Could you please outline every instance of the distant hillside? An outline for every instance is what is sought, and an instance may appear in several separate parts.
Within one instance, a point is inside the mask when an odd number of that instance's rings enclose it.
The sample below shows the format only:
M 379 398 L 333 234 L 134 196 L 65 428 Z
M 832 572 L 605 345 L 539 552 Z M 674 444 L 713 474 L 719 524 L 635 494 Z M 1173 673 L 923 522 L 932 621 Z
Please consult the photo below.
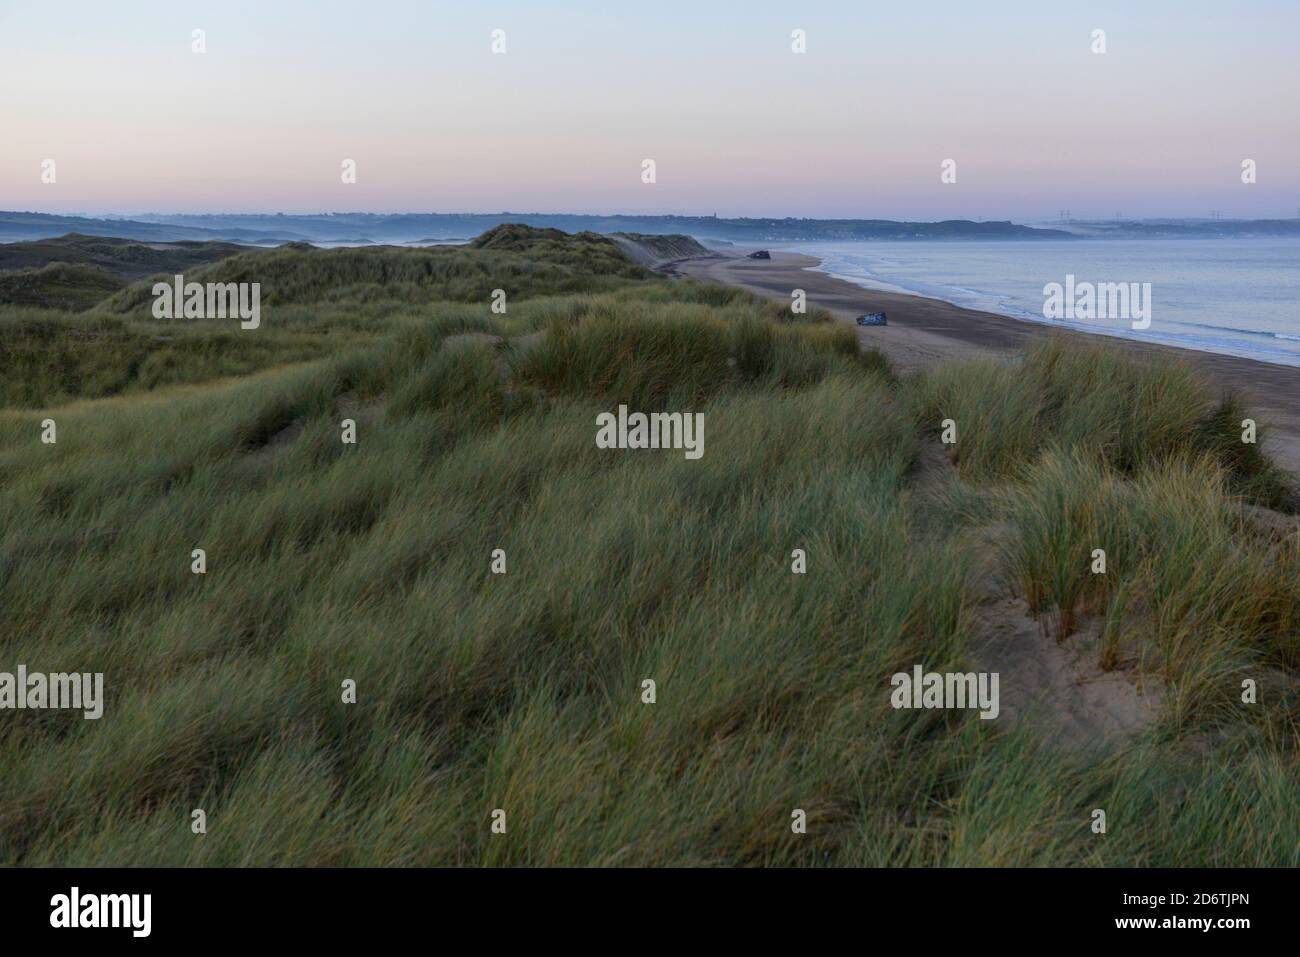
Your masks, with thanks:
M 53 262 L 93 266 L 128 279 L 138 278 L 160 272 L 181 272 L 196 265 L 205 264 L 248 251 L 248 247 L 231 243 L 182 241 L 169 243 L 146 243 L 131 239 L 70 233 L 56 238 L 0 245 L 0 270 L 41 268 Z
M 56 236 L 69 232 L 153 241 L 216 240 L 268 246 L 295 240 L 315 243 L 382 244 L 458 241 L 510 223 L 571 233 L 673 235 L 751 244 L 798 240 L 929 239 L 959 240 L 1072 239 L 1071 233 L 1063 229 L 1030 227 L 1009 222 L 975 222 L 963 219 L 934 222 L 906 222 L 873 219 L 733 218 L 702 216 L 589 215 L 505 212 L 486 214 L 450 214 L 418 213 L 398 214 L 332 213 L 309 215 L 142 215 L 129 219 L 102 219 L 0 211 L 0 242 Z
M 338 213 L 302 215 L 262 214 L 214 215 L 142 215 L 132 218 L 94 218 L 0 211 L 0 243 L 53 237 L 73 232 L 85 235 L 122 237 L 146 242 L 221 241 L 268 247 L 293 241 L 321 244 L 424 244 L 461 241 L 502 225 L 515 224 L 576 234 L 685 235 L 699 240 L 753 245 L 797 241 L 920 240 L 987 241 L 1018 240 L 1076 240 L 1083 238 L 1193 238 L 1205 236 L 1300 236 L 1300 219 L 1246 220 L 1208 220 L 1174 219 L 1022 224 L 1005 221 L 944 220 L 930 223 L 876 219 L 839 219 L 555 214 L 508 212 L 484 214 L 407 213 L 403 214 Z
M 76 312 L 84 311 L 125 286 L 124 280 L 99 267 L 65 263 L 52 263 L 40 268 L 12 270 L 0 273 L 0 305 L 25 306 L 66 310 Z
M 0 243 L 36 240 L 61 236 L 71 233 L 103 237 L 121 237 L 150 242 L 202 241 L 218 240 L 254 244 L 277 244 L 281 242 L 309 239 L 308 235 L 296 234 L 283 225 L 283 217 L 269 216 L 255 217 L 261 221 L 256 227 L 246 227 L 228 224 L 219 229 L 183 225 L 152 218 L 90 217 L 26 212 L 0 211 Z
M 754 243 L 776 241 L 886 239 L 1072 239 L 1070 232 L 1049 228 L 1034 228 L 1007 222 L 975 222 L 963 219 L 934 222 L 907 222 L 873 219 L 832 219 L 689 216 L 595 215 L 504 212 L 489 214 L 391 214 L 336 213 L 304 216 L 224 215 L 140 216 L 151 223 L 189 229 L 205 229 L 215 235 L 234 230 L 281 235 L 292 233 L 319 242 L 362 236 L 378 242 L 403 242 L 474 235 L 510 223 L 574 232 L 614 233 L 671 234 Z
M 1229 238 L 1267 238 L 1300 236 L 1300 218 L 1285 220 L 1167 219 L 1119 220 L 1071 220 L 1060 227 L 1079 236 L 1089 238 L 1133 239 Z

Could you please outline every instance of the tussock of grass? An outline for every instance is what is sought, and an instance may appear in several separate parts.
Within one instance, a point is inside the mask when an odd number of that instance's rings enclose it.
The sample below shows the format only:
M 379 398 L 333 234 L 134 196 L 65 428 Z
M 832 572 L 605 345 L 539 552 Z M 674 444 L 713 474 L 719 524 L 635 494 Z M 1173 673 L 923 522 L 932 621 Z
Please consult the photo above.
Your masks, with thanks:
M 1256 447 L 1241 443 L 1241 403 L 1234 397 L 1219 399 L 1206 390 L 1189 367 L 1173 363 L 1135 360 L 1106 345 L 1077 346 L 1056 338 L 1032 348 L 1018 361 L 981 360 L 946 365 L 925 378 L 919 395 L 927 425 L 937 433 L 943 418 L 956 421 L 959 438 L 956 460 L 964 476 L 983 480 L 1012 477 L 1035 464 L 1039 453 L 1051 446 L 1093 454 L 1127 475 L 1174 455 L 1208 453 L 1228 469 L 1234 488 L 1262 504 L 1279 505 L 1293 501 L 1285 478 Z
M 748 315 L 739 306 L 717 311 L 696 305 L 650 306 L 621 303 L 591 311 L 576 325 L 553 324 L 542 343 L 522 356 L 515 369 L 521 381 L 561 393 L 605 396 L 611 403 L 626 403 L 637 408 L 660 409 L 671 401 L 692 405 L 715 393 L 747 382 L 767 387 L 799 387 L 822 379 L 835 368 L 849 368 L 857 363 L 858 349 L 852 330 L 840 324 L 789 330 Z
M 1054 630 L 1058 640 L 1076 629 L 1081 615 L 1104 616 L 1103 667 L 1118 666 L 1121 646 L 1142 656 L 1141 666 L 1175 680 L 1188 702 L 1199 702 L 1203 710 L 1237 699 L 1241 682 L 1228 680 L 1264 663 L 1293 665 L 1300 624 L 1300 580 L 1295 541 L 1276 543 L 1251 533 L 1248 520 L 1228 490 L 1228 475 L 1208 457 L 1170 460 L 1128 478 L 1109 466 L 1076 455 L 1049 451 L 1023 480 L 1005 492 L 1005 511 L 1015 531 L 1008 548 L 1008 565 L 1035 612 L 1055 614 Z M 1093 549 L 1105 549 L 1106 572 L 1093 573 Z

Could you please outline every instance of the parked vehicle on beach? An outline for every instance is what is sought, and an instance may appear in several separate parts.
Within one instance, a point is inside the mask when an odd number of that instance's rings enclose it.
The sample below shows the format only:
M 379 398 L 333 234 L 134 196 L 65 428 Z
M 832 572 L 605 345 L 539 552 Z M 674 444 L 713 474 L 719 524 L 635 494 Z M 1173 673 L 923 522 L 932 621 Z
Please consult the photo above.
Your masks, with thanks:
M 863 326 L 883 326 L 887 325 L 887 318 L 885 312 L 875 312 L 862 315 L 857 318 L 856 323 Z

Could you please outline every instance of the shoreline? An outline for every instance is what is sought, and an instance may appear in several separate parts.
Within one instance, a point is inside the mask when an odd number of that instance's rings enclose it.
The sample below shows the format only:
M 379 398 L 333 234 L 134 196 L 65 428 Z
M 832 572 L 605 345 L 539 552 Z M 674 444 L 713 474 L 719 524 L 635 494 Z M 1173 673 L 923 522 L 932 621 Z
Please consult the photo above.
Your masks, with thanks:
M 820 260 L 818 265 L 805 268 L 867 290 L 935 300 L 968 311 L 995 315 L 1060 331 L 1074 332 L 1110 340 L 1121 339 L 1145 345 L 1244 359 L 1267 365 L 1280 365 L 1300 370 L 1300 357 L 1287 351 L 1279 354 L 1287 359 L 1296 361 L 1273 361 L 1263 356 L 1221 350 L 1175 341 L 1169 335 L 1164 338 L 1132 335 L 1121 328 L 1098 326 L 1094 328 L 1081 321 L 1048 319 L 1023 311 L 997 311 L 968 305 L 934 294 L 879 280 L 866 279 L 833 272 L 825 268 L 825 260 Z M 819 258 L 812 254 L 798 253 L 814 259 Z M 1269 333 L 1254 333 L 1258 335 L 1273 335 Z M 864 283 L 877 283 L 878 287 Z
M 818 270 L 823 260 L 806 254 L 774 251 L 769 261 L 719 254 L 713 257 L 678 261 L 663 266 L 665 274 L 735 286 L 764 297 L 788 303 L 793 289 L 804 289 L 809 304 L 826 309 L 848 323 L 865 312 L 886 311 L 889 326 L 856 328 L 861 346 L 879 349 L 900 372 L 923 369 L 945 360 L 1017 353 L 1040 337 L 1055 336 L 1083 342 L 1101 343 L 1142 356 L 1154 356 L 1187 363 L 1204 375 L 1221 391 L 1239 391 L 1266 433 L 1264 448 L 1294 475 L 1300 475 L 1300 368 L 1245 358 L 1065 328 L 965 307 L 921 295 L 874 290 Z

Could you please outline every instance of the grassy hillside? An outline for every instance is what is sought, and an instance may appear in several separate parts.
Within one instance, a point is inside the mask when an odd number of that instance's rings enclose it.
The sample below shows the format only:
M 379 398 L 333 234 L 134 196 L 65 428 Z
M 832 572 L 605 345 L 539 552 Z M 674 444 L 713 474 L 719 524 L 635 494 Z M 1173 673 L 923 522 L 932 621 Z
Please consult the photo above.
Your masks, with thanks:
M 260 282 L 263 304 L 337 303 L 358 304 L 388 300 L 424 305 L 432 301 L 485 302 L 497 288 L 505 290 L 509 299 L 614 288 L 620 280 L 646 277 L 650 274 L 629 261 L 611 240 L 591 233 L 568 237 L 557 230 L 530 230 L 526 227 L 503 226 L 481 236 L 470 245 L 421 248 L 373 247 L 320 250 L 305 244 L 287 244 L 274 250 L 244 253 L 186 273 L 187 282 Z M 152 283 L 169 278 L 160 274 L 141 281 L 101 304 L 105 313 L 147 315 L 153 302 Z
M 137 278 L 157 272 L 182 272 L 196 265 L 207 263 L 247 251 L 247 247 L 225 242 L 202 242 L 188 241 L 147 243 L 142 241 L 70 233 L 60 237 L 30 241 L 0 244 L 0 270 L 40 268 L 52 263 L 93 266 L 124 278 Z
M 632 263 L 611 238 L 591 232 L 565 233 L 557 229 L 541 229 L 515 224 L 503 224 L 484 233 L 471 242 L 471 248 L 520 254 L 535 262 L 556 263 L 588 273 L 619 276 L 627 278 L 645 278 L 645 272 Z
M 40 268 L 14 270 L 0 273 L 0 306 L 20 306 L 57 309 L 73 312 L 84 311 L 125 286 L 125 282 L 111 273 L 98 267 L 57 263 L 52 263 Z
M 475 246 L 420 249 L 380 247 L 321 250 L 305 244 L 289 244 L 270 251 L 249 251 L 185 272 L 187 282 L 258 282 L 262 287 L 261 303 L 272 313 L 271 328 L 252 336 L 223 321 L 153 319 L 153 283 L 173 280 L 166 273 L 148 277 L 104 298 L 87 314 L 75 318 L 32 309 L 0 310 L 0 405 L 29 407 L 150 390 L 163 386 L 245 374 L 276 365 L 329 356 L 428 315 L 430 302 L 474 303 L 481 307 L 457 313 L 477 316 L 497 288 L 507 292 L 506 309 L 513 301 L 544 295 L 612 290 L 651 274 L 630 262 L 612 241 L 589 233 L 569 238 L 557 231 L 505 226 L 481 236 Z
M 114 315 L 0 314 L 7 335 L 29 344 L 0 373 L 9 393 L 0 416 L 0 607 L 0 670 L 104 671 L 107 702 L 100 721 L 54 711 L 8 711 L 0 725 L 0 862 L 21 864 L 318 865 L 1298 865 L 1300 794 L 1295 673 L 1300 663 L 1300 538 L 1283 513 L 1294 506 L 1287 478 L 1235 442 L 1237 409 L 1178 367 L 1131 365 L 1109 350 L 1045 343 L 1018 361 L 961 363 L 902 380 L 823 312 L 801 317 L 727 288 L 650 279 L 601 238 L 500 229 L 463 250 L 282 250 L 213 264 L 210 275 L 264 282 L 263 327 L 145 321 L 128 289 Z M 1041 649 L 1084 640 L 1088 667 L 1159 696 L 1154 719 L 1120 736 L 1098 733 L 1091 749 L 1063 748 L 1048 714 L 982 721 L 972 712 L 891 708 L 892 673 L 977 669 L 1002 604 L 1015 599 L 1041 624 Z M 705 454 L 596 448 L 596 416 L 623 403 L 635 409 L 703 412 Z M 1111 558 L 1105 576 L 1084 575 L 1100 542 Z M 1260 681 L 1259 704 L 1241 703 L 1242 678 Z M 508 290 L 506 315 L 489 310 L 491 289 Z M 955 447 L 939 441 L 945 418 L 959 424 Z M 40 443 L 44 418 L 57 421 L 57 444 Z M 206 810 L 207 834 L 190 833 L 193 809 Z M 62 375 L 36 368 L 42 355 L 60 356 Z M 1089 830 L 1095 808 L 1108 812 L 1107 834 Z M 807 834 L 791 832 L 792 810 L 807 812 Z M 191 573 L 194 548 L 206 550 L 206 574 Z M 793 550 L 806 552 L 807 574 L 792 574 Z M 493 810 L 506 811 L 507 833 L 491 832 Z M 356 423 L 356 444 L 341 442 L 343 420 Z

